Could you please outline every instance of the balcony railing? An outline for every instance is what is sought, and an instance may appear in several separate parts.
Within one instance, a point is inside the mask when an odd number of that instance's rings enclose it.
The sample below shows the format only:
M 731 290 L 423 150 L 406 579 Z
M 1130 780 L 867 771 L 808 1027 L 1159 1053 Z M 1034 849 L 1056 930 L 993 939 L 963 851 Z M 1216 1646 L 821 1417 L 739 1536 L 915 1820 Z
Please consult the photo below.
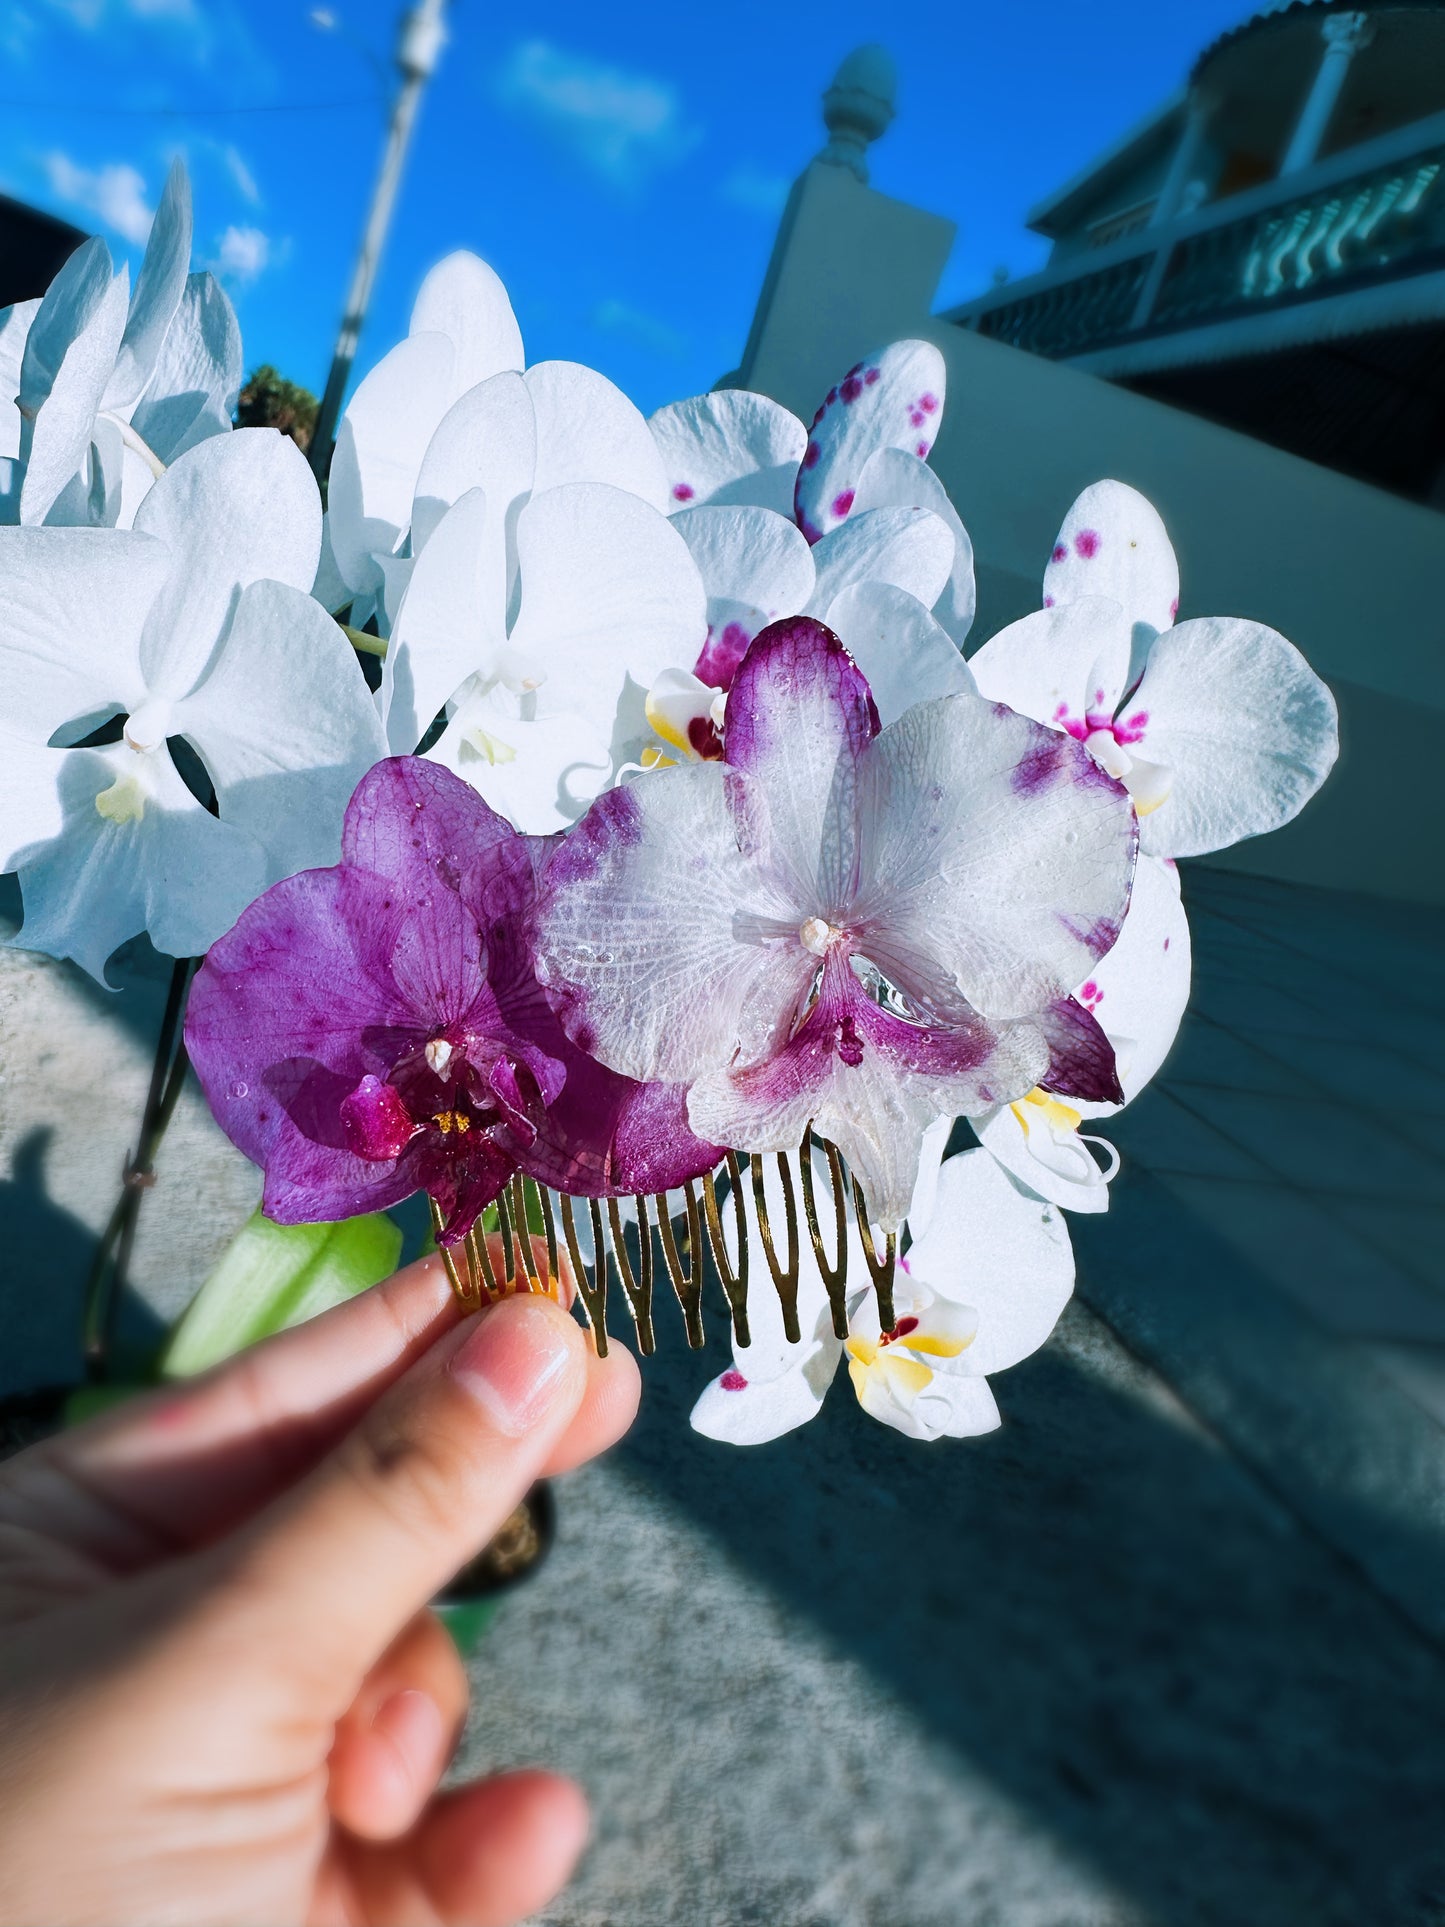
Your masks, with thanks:
M 1437 116 L 1339 155 L 1307 171 L 1265 185 L 1169 224 L 1134 234 L 1098 254 L 956 310 L 952 318 L 989 336 L 1050 358 L 1064 358 L 1162 334 L 1319 299 L 1331 294 L 1445 267 L 1445 116 Z

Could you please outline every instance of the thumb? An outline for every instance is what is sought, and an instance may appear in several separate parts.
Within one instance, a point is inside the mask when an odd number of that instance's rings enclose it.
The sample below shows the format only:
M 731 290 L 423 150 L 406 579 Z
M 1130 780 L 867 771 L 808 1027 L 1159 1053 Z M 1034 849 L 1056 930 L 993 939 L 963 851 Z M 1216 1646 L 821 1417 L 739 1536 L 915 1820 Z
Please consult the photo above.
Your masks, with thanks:
M 433 1594 L 493 1537 L 543 1469 L 581 1403 L 587 1379 L 586 1340 L 575 1321 L 546 1296 L 520 1294 L 506 1298 L 449 1332 L 386 1392 L 314 1472 L 258 1514 L 214 1555 L 223 1567 L 216 1603 L 241 1602 L 249 1635 L 264 1642 L 275 1634 L 346 1693 Z

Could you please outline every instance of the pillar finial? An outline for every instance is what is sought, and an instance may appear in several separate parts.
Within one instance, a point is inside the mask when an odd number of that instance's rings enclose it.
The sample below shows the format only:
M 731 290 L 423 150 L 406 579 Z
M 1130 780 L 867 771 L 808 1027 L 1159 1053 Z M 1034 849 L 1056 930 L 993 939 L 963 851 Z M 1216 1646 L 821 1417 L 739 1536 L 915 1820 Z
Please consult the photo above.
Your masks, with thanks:
M 891 55 L 881 46 L 871 42 L 852 51 L 841 63 L 831 85 L 822 97 L 824 122 L 831 138 L 817 158 L 821 163 L 848 168 L 864 185 L 868 179 L 866 147 L 885 132 L 896 112 L 897 71 Z

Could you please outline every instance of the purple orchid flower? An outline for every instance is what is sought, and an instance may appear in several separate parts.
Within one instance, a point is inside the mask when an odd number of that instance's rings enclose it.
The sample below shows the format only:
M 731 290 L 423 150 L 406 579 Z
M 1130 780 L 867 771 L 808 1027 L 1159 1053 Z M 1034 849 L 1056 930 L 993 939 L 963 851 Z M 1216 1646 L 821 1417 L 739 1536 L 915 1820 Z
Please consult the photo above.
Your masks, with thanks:
M 232 1140 L 265 1171 L 264 1209 L 279 1222 L 329 1221 L 390 1206 L 421 1188 L 439 1204 L 446 1244 L 460 1240 L 516 1170 L 583 1196 L 660 1189 L 711 1167 L 721 1154 L 688 1132 L 682 1091 L 642 1087 L 590 1063 L 564 1035 L 531 970 L 531 921 L 547 841 L 521 836 L 451 772 L 413 757 L 376 764 L 358 787 L 346 812 L 340 865 L 295 875 L 263 894 L 212 949 L 194 984 L 186 1030 L 188 1048 L 213 1111 Z
M 724 759 L 662 770 L 599 798 L 552 859 L 543 884 L 536 967 L 572 1038 L 614 1070 L 632 1077 L 688 1085 L 688 1122 L 699 1134 L 747 1152 L 795 1150 L 810 1122 L 845 1153 L 880 1224 L 896 1228 L 907 1211 L 924 1130 L 937 1118 L 1011 1101 L 1040 1083 L 1082 1094 L 1118 1092 L 1112 1049 L 1095 1019 L 1068 995 L 1116 939 L 1128 904 L 1138 833 L 1130 798 L 1073 740 L 966 692 L 919 704 L 882 731 L 867 683 L 834 634 L 809 617 L 775 623 L 755 640 L 734 679 L 725 718 Z

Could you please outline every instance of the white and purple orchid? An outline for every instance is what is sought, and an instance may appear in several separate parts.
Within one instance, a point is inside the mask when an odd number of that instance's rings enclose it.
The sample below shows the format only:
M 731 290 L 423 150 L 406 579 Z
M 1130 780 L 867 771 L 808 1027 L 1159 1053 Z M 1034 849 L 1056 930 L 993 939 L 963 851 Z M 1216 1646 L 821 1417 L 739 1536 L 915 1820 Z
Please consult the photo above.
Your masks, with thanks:
M 202 954 L 269 883 L 336 854 L 346 799 L 385 746 L 370 696 L 344 635 L 310 596 L 322 534 L 317 487 L 296 445 L 271 429 L 246 429 L 205 440 L 175 461 L 142 501 L 134 529 L 0 528 L 0 682 L 5 692 L 0 761 L 0 869 L 18 871 L 26 914 L 17 944 L 75 960 L 100 980 L 111 951 L 141 930 L 177 958 Z M 171 751 L 178 738 L 193 750 L 214 797 L 214 813 L 189 786 Z
M 189 273 L 193 221 L 189 181 L 179 160 L 173 165 L 156 213 L 133 293 L 125 266 L 117 273 L 102 239 L 87 240 L 66 262 L 44 297 L 0 311 L 0 524 L 131 527 L 141 502 L 167 466 L 201 441 L 229 431 L 242 377 L 241 338 L 229 297 L 208 272 Z
M 763 1291 L 750 1300 L 751 1343 L 734 1347 L 734 1363 L 707 1386 L 692 1412 L 693 1427 L 713 1439 L 741 1445 L 760 1445 L 786 1434 L 816 1415 L 843 1359 L 858 1402 L 871 1417 L 914 1439 L 979 1435 L 997 1427 L 1001 1418 L 987 1379 L 1035 1352 L 1047 1339 L 1073 1292 L 1074 1264 L 1066 1227 L 1051 1205 L 1023 1194 L 984 1151 L 971 1151 L 945 1159 L 937 1175 L 937 1197 L 929 1222 L 899 1264 L 893 1287 L 893 1324 L 883 1331 L 856 1224 L 848 1224 L 847 1337 L 836 1335 L 827 1289 L 807 1238 L 801 1241 L 797 1303 L 800 1341 L 788 1342 L 777 1297 Z M 782 1190 L 770 1160 L 763 1179 L 770 1217 L 777 1223 L 783 1216 Z M 756 1238 L 756 1207 L 750 1182 L 743 1195 L 751 1235 Z M 816 1182 L 826 1181 L 820 1158 Z
M 749 1152 L 796 1150 L 808 1125 L 838 1144 L 885 1229 L 902 1223 L 917 1172 L 923 1134 L 938 1118 L 1010 1102 L 1041 1083 L 1117 1101 L 1113 1054 L 1096 1021 L 1067 994 L 1116 942 L 1128 903 L 1137 833 L 1128 795 L 1076 744 L 967 692 L 918 705 L 883 730 L 866 681 L 835 635 L 806 617 L 766 630 L 747 653 L 728 698 L 722 761 L 679 766 L 613 790 L 598 800 L 550 864 L 539 922 L 538 971 L 575 1042 L 615 1070 L 636 1078 L 686 1083 L 689 1121 L 697 1135 Z
M 1159 515 L 1143 496 L 1119 482 L 1103 481 L 1084 491 L 1067 514 L 1044 575 L 1044 608 L 993 636 L 969 661 L 980 692 L 1077 739 L 1132 793 L 1141 818 L 1141 850 L 1152 856 L 1175 858 L 1213 852 L 1292 821 L 1324 781 L 1338 754 L 1337 710 L 1332 695 L 1291 642 L 1263 624 L 1238 618 L 1200 618 L 1178 623 L 1179 579 L 1176 559 Z

